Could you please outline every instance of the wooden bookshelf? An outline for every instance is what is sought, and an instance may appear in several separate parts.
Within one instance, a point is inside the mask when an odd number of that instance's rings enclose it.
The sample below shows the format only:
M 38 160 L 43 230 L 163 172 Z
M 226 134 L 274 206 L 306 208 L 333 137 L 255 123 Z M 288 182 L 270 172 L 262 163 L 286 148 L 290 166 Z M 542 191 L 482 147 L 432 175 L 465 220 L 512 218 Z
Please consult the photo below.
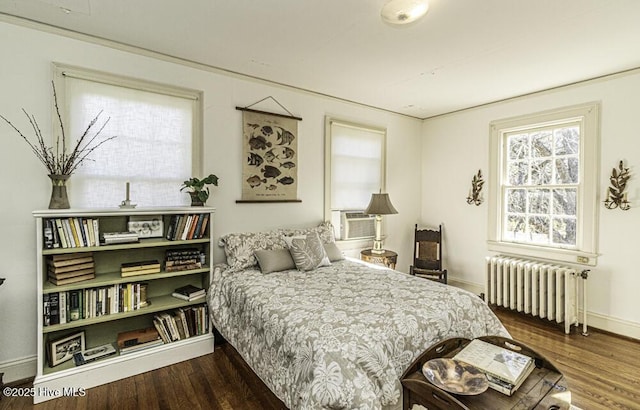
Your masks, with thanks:
M 37 329 L 37 372 L 34 382 L 35 391 L 59 391 L 64 388 L 89 388 L 213 352 L 213 335 L 210 331 L 204 334 L 121 355 L 117 354 L 92 363 L 76 366 L 71 359 L 50 368 L 47 358 L 47 351 L 50 341 L 83 331 L 87 349 L 110 343 L 116 346 L 117 333 L 153 326 L 153 317 L 164 312 L 171 313 L 177 309 L 206 304 L 206 297 L 190 302 L 170 296 L 174 289 L 189 284 L 207 289 L 212 269 L 209 264 L 196 269 L 173 271 L 162 270 L 156 273 L 122 277 L 119 268 L 124 263 L 158 259 L 164 269 L 166 251 L 194 249 L 203 254 L 209 262 L 214 248 L 210 234 L 215 209 L 206 207 L 172 207 L 174 208 L 42 210 L 33 212 L 36 222 L 38 324 Z M 149 305 L 141 308 L 96 316 L 70 320 L 65 323 L 49 324 L 45 322 L 44 296 L 51 297 L 74 291 L 83 291 L 88 289 L 115 288 L 130 283 L 145 283 Z M 162 237 L 141 238 L 138 242 L 91 246 L 61 247 L 47 248 L 45 230 L 50 220 L 70 218 L 98 219 L 100 232 L 124 232 L 130 219 L 146 216 L 160 217 L 163 222 Z M 65 285 L 57 286 L 49 281 L 47 276 L 48 262 L 57 255 L 63 255 L 73 253 L 92 253 L 94 264 L 95 278 Z M 197 214 L 201 216 L 208 215 L 208 223 L 202 237 L 188 240 L 167 240 L 167 233 L 172 217 Z M 35 394 L 34 404 L 56 397 Z

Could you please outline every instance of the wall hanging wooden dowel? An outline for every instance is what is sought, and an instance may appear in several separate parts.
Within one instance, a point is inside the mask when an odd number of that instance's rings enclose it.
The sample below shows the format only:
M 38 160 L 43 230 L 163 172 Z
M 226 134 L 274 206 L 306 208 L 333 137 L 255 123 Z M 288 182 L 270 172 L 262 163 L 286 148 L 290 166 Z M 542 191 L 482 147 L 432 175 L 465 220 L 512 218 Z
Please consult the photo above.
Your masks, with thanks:
M 268 96 L 254 103 L 244 107 L 240 107 L 236 106 L 236 110 L 244 111 L 281 117 L 294 119 L 302 122 L 302 118 L 294 115 L 285 107 L 272 96 Z M 288 115 L 275 113 L 258 110 L 249 108 L 256 105 L 268 99 L 272 100 L 290 115 Z

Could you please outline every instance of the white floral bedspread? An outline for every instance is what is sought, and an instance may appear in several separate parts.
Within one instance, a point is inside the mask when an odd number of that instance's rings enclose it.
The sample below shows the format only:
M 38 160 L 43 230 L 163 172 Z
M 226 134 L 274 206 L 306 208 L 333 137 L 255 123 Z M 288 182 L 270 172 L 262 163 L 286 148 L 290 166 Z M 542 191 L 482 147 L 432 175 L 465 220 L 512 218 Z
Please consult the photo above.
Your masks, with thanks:
M 398 406 L 401 396 L 400 378 L 404 371 L 420 353 L 441 340 L 453 337 L 473 338 L 485 335 L 509 336 L 504 327 L 481 299 L 467 291 L 386 269 L 377 269 L 355 261 L 345 260 L 307 272 L 293 270 L 263 274 L 257 269 L 229 273 L 216 268 L 208 297 L 212 319 L 217 329 L 237 350 L 260 378 L 290 409 L 379 409 Z

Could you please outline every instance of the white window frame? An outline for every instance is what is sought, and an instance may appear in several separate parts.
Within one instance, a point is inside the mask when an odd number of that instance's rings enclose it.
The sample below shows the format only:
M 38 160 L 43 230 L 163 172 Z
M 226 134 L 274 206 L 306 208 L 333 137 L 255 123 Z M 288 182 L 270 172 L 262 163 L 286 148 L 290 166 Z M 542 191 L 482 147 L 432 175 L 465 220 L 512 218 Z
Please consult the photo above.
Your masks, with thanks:
M 547 260 L 596 266 L 598 251 L 599 158 L 600 132 L 599 103 L 591 102 L 542 112 L 494 121 L 490 123 L 490 161 L 489 194 L 488 245 L 489 251 L 518 256 L 538 258 Z M 577 233 L 575 250 L 556 247 L 502 241 L 505 199 L 502 181 L 506 179 L 506 134 L 541 127 L 563 123 L 567 121 L 578 121 L 581 129 L 580 156 L 580 169 L 576 211 L 577 219 L 576 231 Z
M 382 147 L 380 168 L 380 185 L 379 189 L 386 192 L 386 162 L 387 148 L 386 144 L 387 136 L 386 128 L 349 121 L 327 116 L 325 119 L 325 176 L 324 199 L 324 219 L 331 222 L 332 210 L 331 204 L 332 202 L 331 194 L 332 190 L 331 184 L 332 178 L 332 125 L 337 125 L 345 127 L 349 127 L 382 135 Z M 354 246 L 358 246 L 365 243 L 371 243 L 370 239 L 344 239 L 338 242 L 347 243 Z M 339 226 L 334 226 L 334 229 L 339 229 Z M 365 203 L 363 210 L 367 207 Z
M 192 116 L 191 161 L 191 176 L 197 176 L 202 175 L 203 163 L 203 91 L 196 90 L 164 84 L 136 78 L 123 76 L 85 68 L 53 62 L 52 65 L 53 77 L 60 107 L 66 106 L 65 99 L 65 78 L 72 78 L 148 92 L 187 99 L 194 100 L 195 104 Z M 186 195 L 184 205 L 190 203 Z M 65 117 L 72 114 L 64 112 Z M 108 143 L 106 145 L 102 148 L 108 149 Z M 54 123 L 57 124 L 57 118 L 54 118 Z M 74 143 L 73 137 L 70 143 Z M 70 190 L 74 185 L 70 184 Z M 176 189 L 181 188 L 176 185 Z

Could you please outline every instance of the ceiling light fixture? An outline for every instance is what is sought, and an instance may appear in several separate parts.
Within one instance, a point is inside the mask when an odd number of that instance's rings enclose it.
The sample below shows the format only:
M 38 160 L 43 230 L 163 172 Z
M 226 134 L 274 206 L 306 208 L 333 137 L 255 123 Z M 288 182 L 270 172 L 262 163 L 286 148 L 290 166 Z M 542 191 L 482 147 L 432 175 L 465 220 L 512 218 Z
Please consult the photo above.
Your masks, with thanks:
M 429 6 L 427 0 L 388 0 L 381 9 L 381 18 L 387 23 L 395 25 L 405 25 L 416 21 L 427 13 Z

